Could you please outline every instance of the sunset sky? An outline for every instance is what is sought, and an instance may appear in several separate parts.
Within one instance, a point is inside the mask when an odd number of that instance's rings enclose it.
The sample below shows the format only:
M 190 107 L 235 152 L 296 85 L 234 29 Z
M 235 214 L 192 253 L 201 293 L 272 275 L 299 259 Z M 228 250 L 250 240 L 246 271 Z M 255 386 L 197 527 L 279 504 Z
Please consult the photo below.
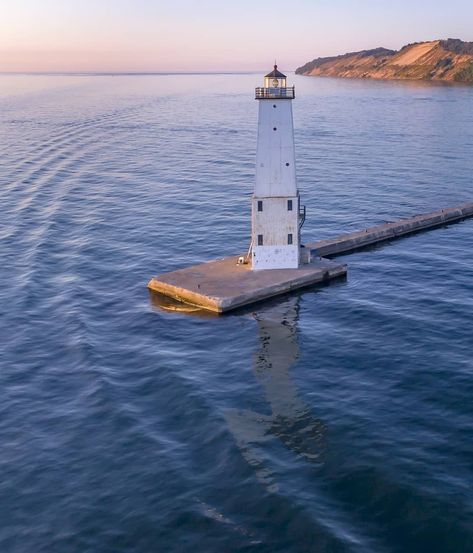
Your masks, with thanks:
M 116 0 L 0 0 L 0 71 L 100 72 L 237 71 L 266 69 L 276 57 L 282 68 L 290 70 L 316 57 L 381 46 L 396 48 L 410 42 L 450 37 L 473 41 L 473 0 L 451 0 L 447 2 L 434 0 Z

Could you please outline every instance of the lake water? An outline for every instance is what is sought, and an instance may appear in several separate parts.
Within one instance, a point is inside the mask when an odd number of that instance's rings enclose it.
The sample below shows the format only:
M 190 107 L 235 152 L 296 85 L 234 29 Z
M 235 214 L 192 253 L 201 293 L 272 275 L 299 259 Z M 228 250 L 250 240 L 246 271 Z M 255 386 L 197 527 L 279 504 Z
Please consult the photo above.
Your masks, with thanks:
M 0 358 L 0 550 L 5 553 L 240 552 L 466 553 L 473 550 L 473 219 L 340 258 L 349 265 L 348 279 L 223 317 L 200 317 L 162 310 L 145 286 L 151 275 L 248 249 L 249 201 L 253 185 L 257 114 L 253 88 L 261 83 L 257 75 L 49 76 L 0 75 Z M 303 240 L 313 241 L 403 217 L 473 200 L 473 87 L 291 77 L 297 86 L 294 110 L 299 187 L 308 211 Z

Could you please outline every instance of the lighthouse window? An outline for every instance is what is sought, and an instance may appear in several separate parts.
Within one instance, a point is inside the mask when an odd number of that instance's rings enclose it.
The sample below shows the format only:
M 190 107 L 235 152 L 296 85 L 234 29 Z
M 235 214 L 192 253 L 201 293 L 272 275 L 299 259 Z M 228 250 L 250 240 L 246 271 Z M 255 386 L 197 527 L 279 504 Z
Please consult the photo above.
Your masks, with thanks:
M 288 167 L 290 165 L 287 161 L 285 165 Z
M 274 105 L 273 104 L 273 108 L 276 108 L 278 106 Z
M 288 235 L 288 245 L 292 245 L 293 243 L 293 235 L 294 234 L 290 233 Z
M 273 131 L 276 131 L 277 129 L 277 127 L 275 127 L 274 126 Z
M 258 246 L 263 246 L 263 235 L 261 234 L 259 234 L 257 238 L 258 240 Z
M 288 200 L 287 203 L 287 207 L 288 211 L 292 211 L 293 209 L 293 202 L 292 200 Z
M 262 212 L 263 210 L 263 201 L 259 201 L 258 200 L 257 205 L 258 212 Z

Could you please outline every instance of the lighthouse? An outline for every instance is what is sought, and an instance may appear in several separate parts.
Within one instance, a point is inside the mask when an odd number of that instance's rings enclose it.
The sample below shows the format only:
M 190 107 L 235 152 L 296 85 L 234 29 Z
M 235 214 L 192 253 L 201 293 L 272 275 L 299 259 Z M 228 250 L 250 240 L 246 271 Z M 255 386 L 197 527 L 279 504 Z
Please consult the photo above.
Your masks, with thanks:
M 217 313 L 223 313 L 302 288 L 344 276 L 347 272 L 346 265 L 342 265 L 321 257 L 310 255 L 315 245 L 301 246 L 300 231 L 305 219 L 305 209 L 300 203 L 296 175 L 293 128 L 292 101 L 295 96 L 295 87 L 287 87 L 287 78 L 275 65 L 273 70 L 264 77 L 264 86 L 256 88 L 255 97 L 259 104 L 259 113 L 256 160 L 256 175 L 252 200 L 251 244 L 246 255 L 226 257 L 165 273 L 152 278 L 148 284 L 149 289 L 160 294 L 191 306 L 186 313 L 200 308 Z M 323 247 L 319 241 L 316 248 Z
M 295 86 L 287 87 L 287 78 L 274 64 L 274 69 L 264 77 L 264 86 L 255 88 L 255 97 L 259 104 L 257 147 L 256 160 L 256 176 L 252 201 L 252 249 L 251 262 L 253 270 L 298 268 L 300 263 L 300 228 L 303 222 L 303 217 L 300 213 L 300 202 L 296 176 L 292 105 L 295 95 Z

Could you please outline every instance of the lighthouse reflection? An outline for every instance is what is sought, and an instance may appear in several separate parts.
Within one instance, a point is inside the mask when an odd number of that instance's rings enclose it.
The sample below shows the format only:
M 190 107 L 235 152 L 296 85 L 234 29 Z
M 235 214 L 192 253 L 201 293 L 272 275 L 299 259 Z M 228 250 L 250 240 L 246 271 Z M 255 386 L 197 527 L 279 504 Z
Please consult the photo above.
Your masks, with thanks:
M 316 418 L 310 408 L 300 397 L 289 371 L 299 358 L 298 329 L 299 305 L 300 297 L 296 294 L 264 304 L 250 314 L 256 319 L 258 335 L 258 349 L 253 358 L 253 368 L 255 376 L 263 390 L 265 400 L 257 411 L 233 409 L 226 410 L 224 414 L 230 431 L 234 437 L 243 457 L 253 468 L 259 480 L 270 491 L 276 491 L 277 487 L 271 467 L 271 442 L 278 442 L 291 452 L 311 462 L 318 462 L 323 452 L 325 428 L 322 422 Z M 159 294 L 152 292 L 150 296 L 153 305 L 160 310 L 183 313 L 201 317 L 215 317 L 216 315 L 199 308 L 177 302 Z M 241 310 L 240 315 L 249 315 L 249 310 Z
M 234 436 L 242 454 L 249 464 L 253 466 L 260 481 L 266 485 L 270 491 L 275 491 L 276 487 L 264 449 L 264 444 L 272 440 L 279 440 L 288 450 L 313 462 L 319 460 L 323 450 L 324 424 L 314 416 L 311 410 L 300 397 L 290 374 L 290 369 L 296 362 L 299 356 L 298 329 L 299 296 L 291 296 L 281 301 L 260 308 L 253 315 L 258 325 L 259 349 L 254 359 L 254 373 L 264 392 L 267 405 L 271 411 L 270 415 L 252 411 L 231 410 L 226 412 L 226 419 L 230 430 Z M 262 405 L 262 411 L 268 410 Z

